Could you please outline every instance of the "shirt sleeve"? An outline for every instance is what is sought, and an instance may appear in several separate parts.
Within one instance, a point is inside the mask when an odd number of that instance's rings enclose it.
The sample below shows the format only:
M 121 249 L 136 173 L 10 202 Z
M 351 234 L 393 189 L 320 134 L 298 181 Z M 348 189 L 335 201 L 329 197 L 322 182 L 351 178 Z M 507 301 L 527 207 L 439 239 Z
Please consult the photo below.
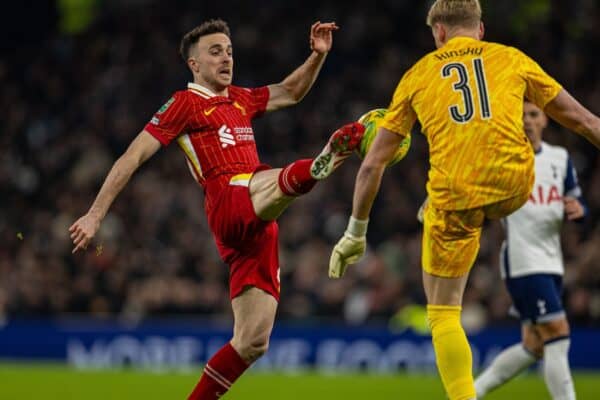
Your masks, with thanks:
M 167 146 L 174 139 L 187 129 L 190 115 L 190 108 L 188 100 L 183 92 L 177 92 L 156 112 L 150 121 L 146 124 L 145 129 L 147 131 L 160 141 L 163 146 Z
M 237 95 L 238 101 L 241 101 L 250 119 L 258 118 L 265 113 L 270 95 L 267 85 L 262 87 L 254 88 L 238 88 L 239 90 Z
M 584 198 L 580 187 L 578 182 L 577 173 L 575 168 L 570 157 L 567 157 L 567 167 L 565 179 L 564 184 L 564 195 L 567 196 L 576 198 L 580 203 L 584 210 L 583 216 L 576 221 L 582 221 L 588 214 L 588 208 Z
M 409 135 L 416 120 L 416 114 L 413 109 L 411 103 L 411 89 L 414 85 L 414 81 L 412 69 L 403 76 L 395 91 L 387 112 L 380 126 L 403 137 L 405 137 Z
M 570 157 L 567 157 L 567 167 L 565 179 L 564 184 L 564 191 L 566 196 L 577 197 L 581 197 L 582 193 L 581 189 L 578 183 L 577 173 Z
M 521 71 L 526 83 L 526 90 L 525 94 L 526 98 L 543 110 L 547 104 L 555 98 L 562 89 L 562 86 L 553 78 L 549 75 L 533 60 L 522 52 L 518 52 L 521 59 Z

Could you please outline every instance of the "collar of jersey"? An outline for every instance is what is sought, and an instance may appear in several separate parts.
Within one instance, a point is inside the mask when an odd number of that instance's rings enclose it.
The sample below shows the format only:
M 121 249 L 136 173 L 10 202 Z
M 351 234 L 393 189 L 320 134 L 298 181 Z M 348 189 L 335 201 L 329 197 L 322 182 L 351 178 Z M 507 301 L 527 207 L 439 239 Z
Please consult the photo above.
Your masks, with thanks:
M 187 86 L 189 90 L 191 90 L 195 93 L 201 96 L 201 97 L 208 98 L 218 97 L 214 92 L 207 88 L 203 86 L 196 83 L 190 82 L 189 82 Z
M 543 149 L 547 144 L 546 143 L 542 141 L 540 145 L 540 148 L 537 150 L 534 149 L 535 156 L 536 155 L 537 155 L 541 153 L 542 153 Z
M 451 43 L 457 42 L 460 41 L 478 41 L 478 40 L 471 37 L 465 36 L 457 36 L 448 40 L 442 47 L 443 48 L 447 46 Z

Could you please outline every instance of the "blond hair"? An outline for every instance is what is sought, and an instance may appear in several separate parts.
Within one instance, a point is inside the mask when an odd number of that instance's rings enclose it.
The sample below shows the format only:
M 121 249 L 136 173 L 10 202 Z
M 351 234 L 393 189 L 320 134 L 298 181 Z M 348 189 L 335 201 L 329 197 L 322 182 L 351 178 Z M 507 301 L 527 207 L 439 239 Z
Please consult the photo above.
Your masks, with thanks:
M 428 13 L 426 22 L 428 26 L 432 26 L 437 23 L 441 23 L 453 27 L 458 26 L 468 28 L 473 28 L 478 27 L 481 21 L 482 12 L 479 0 L 436 0 L 431 7 Z

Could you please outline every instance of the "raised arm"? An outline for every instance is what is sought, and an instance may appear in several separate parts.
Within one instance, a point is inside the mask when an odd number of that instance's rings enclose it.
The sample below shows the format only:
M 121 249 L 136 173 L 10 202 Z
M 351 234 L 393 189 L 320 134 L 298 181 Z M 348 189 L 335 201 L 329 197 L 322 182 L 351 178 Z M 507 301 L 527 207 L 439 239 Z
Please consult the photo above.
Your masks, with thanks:
M 149 158 L 158 151 L 161 145 L 160 142 L 144 129 L 138 135 L 132 142 L 126 151 L 113 165 L 92 205 L 86 214 L 77 220 L 69 229 L 74 246 L 73 253 L 81 249 L 85 249 L 96 233 L 111 204 L 127 183 L 134 172 Z
M 324 62 L 327 54 L 331 48 L 333 39 L 332 31 L 339 29 L 335 22 L 327 23 L 322 23 L 319 21 L 312 25 L 310 35 L 310 45 L 312 52 L 305 62 L 279 83 L 275 84 L 269 85 L 270 96 L 267 105 L 267 111 L 271 111 L 297 104 L 307 93 L 314 83 Z
M 599 118 L 583 106 L 565 90 L 563 88 L 554 99 L 547 104 L 544 110 L 549 116 L 563 126 L 583 136 L 600 150 L 600 118 Z

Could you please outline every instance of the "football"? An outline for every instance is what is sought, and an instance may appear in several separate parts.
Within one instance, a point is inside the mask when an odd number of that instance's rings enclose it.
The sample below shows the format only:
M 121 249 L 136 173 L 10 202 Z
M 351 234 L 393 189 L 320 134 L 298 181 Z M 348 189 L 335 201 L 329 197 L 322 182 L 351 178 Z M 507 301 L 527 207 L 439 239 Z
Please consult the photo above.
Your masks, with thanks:
M 388 109 L 380 108 L 371 110 L 366 113 L 359 118 L 357 121 L 365 126 L 365 132 L 360 144 L 356 151 L 360 159 L 364 159 L 372 144 L 377 133 L 379 126 Z M 402 140 L 392 160 L 388 163 L 388 167 L 395 164 L 404 158 L 410 148 L 411 140 L 410 134 L 403 140 Z

